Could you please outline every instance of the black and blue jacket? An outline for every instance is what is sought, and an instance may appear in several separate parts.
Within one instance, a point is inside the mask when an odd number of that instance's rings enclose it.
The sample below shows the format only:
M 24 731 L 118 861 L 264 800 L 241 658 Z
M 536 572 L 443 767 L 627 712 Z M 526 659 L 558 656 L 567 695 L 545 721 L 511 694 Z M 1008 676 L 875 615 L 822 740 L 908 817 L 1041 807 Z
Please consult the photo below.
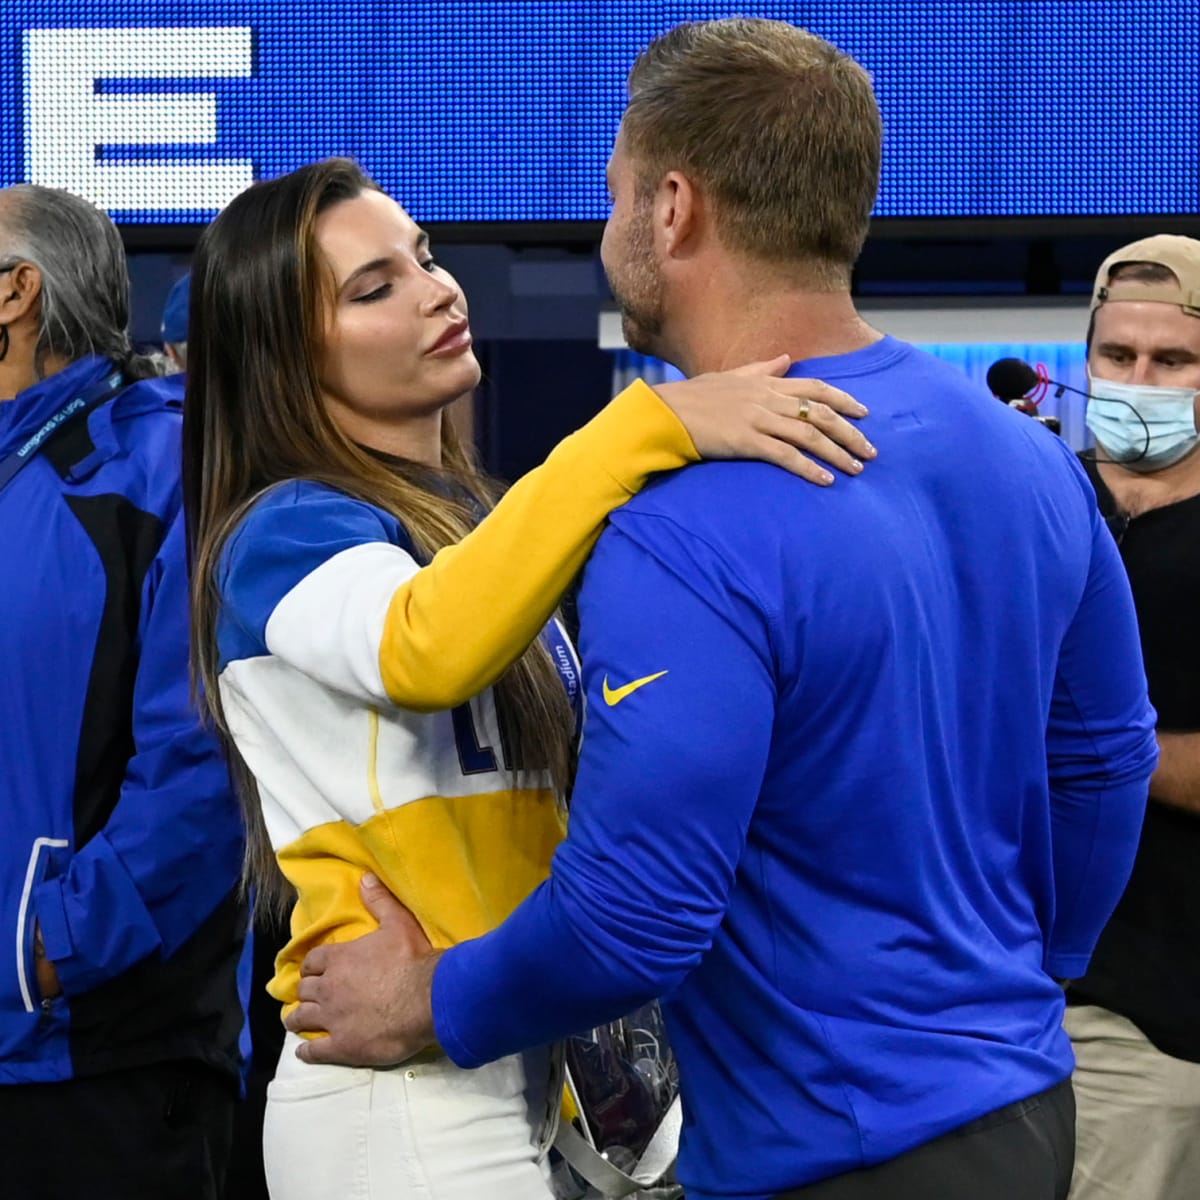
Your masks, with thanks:
M 83 417 L 65 422 L 0 494 L 0 837 L 0 1084 L 54 1081 L 166 1060 L 199 1058 L 236 1079 L 242 1014 L 235 977 L 246 921 L 237 886 L 242 850 L 241 820 L 218 743 L 200 724 L 189 699 L 187 580 L 180 479 L 183 377 L 133 382 Z M 0 464 L 74 398 L 94 389 L 115 367 L 107 360 L 89 356 L 0 405 Z M 42 1001 L 34 971 L 35 924 L 63 986 L 60 998 Z

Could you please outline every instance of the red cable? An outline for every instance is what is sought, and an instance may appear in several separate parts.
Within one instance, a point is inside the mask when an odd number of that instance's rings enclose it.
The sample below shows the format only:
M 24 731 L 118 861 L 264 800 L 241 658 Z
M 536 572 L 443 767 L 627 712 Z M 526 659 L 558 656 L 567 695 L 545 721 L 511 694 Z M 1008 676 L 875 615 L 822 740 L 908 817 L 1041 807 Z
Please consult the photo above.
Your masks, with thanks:
M 1036 409 L 1046 397 L 1050 384 L 1048 369 L 1044 363 L 1040 362 L 1034 365 L 1038 379 L 1038 383 L 1031 395 L 1027 397 L 1027 401 Z

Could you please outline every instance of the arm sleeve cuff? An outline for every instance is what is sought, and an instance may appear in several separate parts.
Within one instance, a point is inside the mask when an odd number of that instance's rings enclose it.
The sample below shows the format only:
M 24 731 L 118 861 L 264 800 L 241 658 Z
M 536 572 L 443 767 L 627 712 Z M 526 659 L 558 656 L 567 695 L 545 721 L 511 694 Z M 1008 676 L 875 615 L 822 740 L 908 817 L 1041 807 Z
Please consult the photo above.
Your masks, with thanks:
M 67 875 L 41 883 L 33 892 L 35 914 L 41 928 L 46 955 L 54 964 L 64 991 L 69 994 L 89 991 L 123 972 L 162 946 L 158 931 L 132 878 L 102 833 L 93 838 L 72 860 Z
M 432 1012 L 438 1042 L 452 1062 L 463 1069 L 472 1069 L 483 1065 L 487 1060 L 474 1053 L 458 1036 L 454 1026 L 452 1007 L 448 1000 L 458 985 L 452 965 L 457 946 L 445 952 L 436 967 L 432 984 Z

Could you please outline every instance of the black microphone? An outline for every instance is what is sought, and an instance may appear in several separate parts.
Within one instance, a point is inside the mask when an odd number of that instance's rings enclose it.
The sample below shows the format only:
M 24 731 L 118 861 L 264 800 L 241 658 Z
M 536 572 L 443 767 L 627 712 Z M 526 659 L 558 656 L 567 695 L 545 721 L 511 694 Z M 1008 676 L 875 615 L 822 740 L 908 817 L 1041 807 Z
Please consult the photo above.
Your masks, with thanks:
M 997 398 L 1025 412 L 1032 412 L 1040 404 L 1046 390 L 1053 388 L 1055 398 L 1061 398 L 1067 391 L 1091 400 L 1091 393 L 1049 378 L 1043 366 L 1035 367 L 1021 359 L 1005 358 L 992 363 L 986 374 L 986 381 L 989 388 Z M 1044 390 L 1034 399 L 1029 394 L 1039 388 Z
M 1042 382 L 1042 378 L 1034 367 L 1021 359 L 1011 357 L 998 360 L 989 367 L 986 374 L 987 386 L 997 398 L 1005 402 L 1025 400 L 1028 395 Z
M 986 374 L 986 381 L 989 388 L 998 399 L 1050 428 L 1054 433 L 1061 433 L 1061 424 L 1057 417 L 1038 415 L 1038 408 L 1048 388 L 1053 387 L 1057 399 L 1066 391 L 1079 392 L 1076 389 L 1049 379 L 1044 367 L 1035 367 L 1021 359 L 1010 357 L 993 362 Z

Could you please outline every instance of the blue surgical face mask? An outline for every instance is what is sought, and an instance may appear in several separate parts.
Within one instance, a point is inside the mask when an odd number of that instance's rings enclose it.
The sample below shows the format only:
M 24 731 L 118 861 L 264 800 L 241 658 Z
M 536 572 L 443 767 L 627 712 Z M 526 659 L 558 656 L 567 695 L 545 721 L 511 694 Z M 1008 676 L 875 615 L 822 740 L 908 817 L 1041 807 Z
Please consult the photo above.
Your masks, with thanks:
M 1089 400 L 1086 411 L 1086 423 L 1104 450 L 1115 461 L 1133 470 L 1149 472 L 1167 467 L 1181 460 L 1200 442 L 1195 415 L 1196 388 L 1128 385 L 1089 375 Z

